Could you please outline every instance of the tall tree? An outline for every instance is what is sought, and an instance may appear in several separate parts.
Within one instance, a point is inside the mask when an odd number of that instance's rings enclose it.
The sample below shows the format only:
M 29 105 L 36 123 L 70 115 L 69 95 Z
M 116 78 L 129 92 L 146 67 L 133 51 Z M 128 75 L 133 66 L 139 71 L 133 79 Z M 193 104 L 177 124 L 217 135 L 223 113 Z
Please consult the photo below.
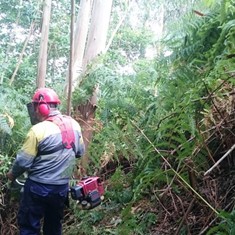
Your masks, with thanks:
M 91 24 L 88 37 L 86 49 L 83 61 L 83 67 L 86 68 L 87 64 L 89 64 L 92 60 L 94 58 L 100 53 L 102 53 L 105 48 L 107 37 L 108 30 L 111 11 L 112 5 L 112 0 L 95 0 L 93 6 L 91 21 Z
M 52 1 L 50 0 L 45 0 L 44 3 L 43 12 L 42 25 L 41 36 L 40 49 L 38 61 L 38 68 L 37 83 L 37 87 L 45 87 L 45 83 L 47 64 L 47 57 L 48 41 L 49 29 L 51 10 L 51 5 Z
M 79 14 L 76 21 L 76 25 L 74 39 L 74 63 L 73 70 L 74 74 L 73 75 L 74 79 L 73 84 L 73 90 L 79 83 L 79 78 L 83 70 L 82 65 L 85 51 L 87 36 L 89 28 L 89 23 L 91 15 L 92 0 L 81 0 Z
M 85 72 L 88 64 L 92 62 L 97 56 L 105 50 L 106 43 L 109 24 L 111 11 L 112 7 L 112 0 L 97 0 L 93 2 L 89 32 L 87 30 L 86 32 L 87 28 L 84 29 L 84 33 L 88 32 L 89 35 L 83 35 L 82 39 L 79 37 L 82 42 L 84 43 L 85 36 L 88 36 L 85 49 L 83 56 L 83 58 L 81 53 L 77 58 L 77 65 L 82 66 L 82 71 Z M 98 85 L 93 89 L 93 93 L 89 100 L 84 104 L 82 104 L 78 107 L 81 124 L 83 131 L 83 135 L 86 148 L 87 149 L 92 137 L 95 113 L 97 102 Z M 89 161 L 88 153 L 82 158 L 82 167 L 86 169 L 87 165 Z M 91 5 L 86 5 L 86 13 L 84 17 L 85 20 L 88 20 L 89 6 Z M 75 42 L 75 49 L 78 44 L 79 43 Z M 86 4 L 89 4 L 90 1 L 86 1 Z M 85 46 L 84 45 L 79 46 Z
M 69 72 L 68 86 L 68 90 L 67 109 L 67 115 L 71 115 L 71 104 L 72 90 L 73 72 L 73 65 L 74 55 L 73 57 L 74 51 L 74 26 L 75 8 L 75 0 L 71 0 L 71 16 L 70 33 L 70 55 Z

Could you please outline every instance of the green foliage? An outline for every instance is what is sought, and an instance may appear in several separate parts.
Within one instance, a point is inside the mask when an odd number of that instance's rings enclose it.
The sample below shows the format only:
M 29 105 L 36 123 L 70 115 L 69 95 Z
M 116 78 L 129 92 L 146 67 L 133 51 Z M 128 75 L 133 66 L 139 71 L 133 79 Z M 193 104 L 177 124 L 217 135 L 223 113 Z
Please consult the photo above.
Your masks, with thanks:
M 121 216 L 123 222 L 119 227 L 117 231 L 118 231 L 118 234 L 128 235 L 129 234 L 135 234 L 135 230 L 137 230 L 138 225 L 135 216 L 134 217 L 131 211 L 131 207 L 129 206 L 122 211 Z
M 151 202 L 153 194 L 171 185 L 172 191 L 178 196 L 185 190 L 175 182 L 175 170 L 188 182 L 186 161 L 189 157 L 195 165 L 194 170 L 197 173 L 205 170 L 207 159 L 207 152 L 204 148 L 204 143 L 200 131 L 207 128 L 203 125 L 203 115 L 211 110 L 211 100 L 206 98 L 211 95 L 223 97 L 222 90 L 217 88 L 224 82 L 230 86 L 234 86 L 235 43 L 234 12 L 234 1 L 207 1 L 212 10 L 201 8 L 205 16 L 196 17 L 189 8 L 191 4 L 181 5 L 184 1 L 142 1 L 140 7 L 147 7 L 146 12 L 141 13 L 142 23 L 136 28 L 132 27 L 128 18 L 115 37 L 107 55 L 101 57 L 92 65 L 80 85 L 73 94 L 73 105 L 83 104 L 89 99 L 96 85 L 100 86 L 99 100 L 96 118 L 101 124 L 102 128 L 95 133 L 92 142 L 89 147 L 89 153 L 91 157 L 90 172 L 101 167 L 103 159 L 114 165 L 110 173 L 104 203 L 96 209 L 91 211 L 81 211 L 74 203 L 73 208 L 76 223 L 72 227 L 67 227 L 67 234 L 148 234 L 158 218 L 157 214 L 146 211 L 136 211 L 135 206 L 141 199 L 146 198 Z M 27 48 L 24 59 L 19 70 L 13 87 L 5 87 L 14 71 L 22 46 L 22 41 L 18 42 L 11 40 L 10 33 L 0 32 L 1 44 L 0 62 L 3 66 L 1 77 L 3 85 L 0 89 L 1 94 L 0 107 L 1 114 L 0 119 L 0 161 L 4 162 L 0 169 L 0 173 L 5 173 L 14 154 L 21 144 L 27 129 L 30 125 L 25 105 L 31 98 L 36 70 L 37 49 L 39 42 L 36 34 L 30 48 Z M 58 3 L 53 2 L 53 17 L 50 34 L 47 84 L 60 92 L 66 74 L 69 36 L 69 7 L 65 0 Z M 155 40 L 151 31 L 143 27 L 148 24 L 148 17 L 155 12 L 151 8 L 153 3 L 156 9 L 164 2 L 166 11 L 165 19 L 174 19 L 175 23 L 183 22 L 180 29 L 175 27 L 167 30 L 168 34 L 162 44 L 162 51 L 158 51 L 158 57 L 153 60 L 146 59 L 145 55 L 147 46 L 155 47 Z M 1 12 L 6 11 L 12 14 L 3 14 L 0 20 L 1 26 L 5 27 L 15 21 L 18 10 L 16 2 L 11 2 L 8 9 L 7 1 L 2 1 L 0 5 Z M 19 23 L 24 31 L 23 36 L 27 35 L 30 22 L 37 17 L 39 8 L 34 5 L 22 6 L 22 13 L 30 18 L 22 17 Z M 212 229 L 209 234 L 215 232 L 219 234 L 233 232 L 234 218 L 233 214 L 223 216 L 224 221 Z M 121 9 L 126 8 L 126 1 L 121 1 Z M 9 116 L 14 120 L 13 128 L 9 122 Z M 170 166 L 164 161 L 163 157 L 169 161 Z M 183 9 L 175 10 L 175 6 L 179 6 Z M 40 26 L 36 20 L 36 29 Z M 166 56 L 166 52 L 170 52 L 171 56 Z M 4 59 L 7 53 L 8 59 Z M 184 18 L 179 17 L 184 14 Z M 57 18 L 61 19 L 58 23 Z
M 73 93 L 73 98 L 72 102 L 74 107 L 80 104 L 85 104 L 89 99 L 92 95 L 94 87 L 96 83 L 96 81 L 91 79 L 85 79 L 82 85 L 82 89 L 81 87 L 77 87 Z
M 0 153 L 0 177 L 1 175 L 5 176 L 8 171 L 11 164 L 11 163 L 10 159 L 8 155 L 1 155 Z
M 9 123 L 6 121 L 8 121 L 8 117 L 6 116 L 1 115 L 0 118 L 0 131 L 1 135 L 2 135 L 6 134 L 11 135 L 12 133 Z
M 99 224 L 105 216 L 105 212 L 102 209 L 98 208 L 89 211 L 80 209 L 77 204 L 72 202 L 70 207 L 72 206 L 71 210 L 73 210 L 74 218 L 77 218 L 77 221 L 75 225 L 73 223 L 71 227 L 70 226 L 66 226 L 63 232 L 63 234 L 70 235 L 77 235 L 102 234 L 102 231 L 98 232 L 100 231 L 96 229 L 100 227 L 99 226 Z
M 148 234 L 152 226 L 156 223 L 157 217 L 154 213 L 142 211 L 138 212 L 133 212 L 133 207 L 130 205 L 128 206 L 122 210 L 121 214 L 121 218 L 122 224 L 121 222 L 117 229 L 117 234 L 132 235 L 143 235 L 147 233 Z
M 27 114 L 26 103 L 26 97 L 11 89 L 2 87 L 0 89 L 1 94 L 0 105 L 0 112 L 2 113 L 0 116 L 0 175 L 5 175 L 9 169 L 10 166 L 14 158 L 16 153 L 20 147 L 25 137 L 26 132 L 29 125 L 29 118 Z
M 11 1 L 11 3 L 5 1 L 1 1 L 0 6 L 0 11 L 1 15 L 0 20 L 0 25 L 3 30 L 1 31 L 0 36 L 1 41 L 0 46 L 1 50 L 0 57 L 0 62 L 2 66 L 0 83 L 8 84 L 19 61 L 25 40 L 28 36 L 30 32 L 30 25 L 34 22 L 34 29 L 26 48 L 13 84 L 17 89 L 21 88 L 27 90 L 36 85 L 37 64 L 40 40 L 41 22 L 43 2 L 41 1 L 35 1 L 19 2 Z M 47 75 L 46 80 L 47 86 L 52 86 L 54 87 L 60 85 L 60 90 L 64 83 L 64 79 L 66 76 L 66 71 L 68 67 L 70 20 L 70 6 L 67 1 L 53 2 L 52 0 L 52 9 L 48 48 L 48 56 Z
M 0 24 L 2 22 L 10 25 L 8 27 L 12 27 L 14 22 L 15 24 L 17 21 L 19 25 L 24 27 L 28 27 L 30 24 L 30 20 L 33 18 L 37 18 L 38 16 L 37 14 L 38 6 L 40 6 L 40 1 L 28 1 L 23 3 L 23 2 L 16 1 L 14 0 L 10 2 L 5 0 L 0 1 L 0 12 L 4 13 L 1 18 Z
M 134 163 L 132 178 L 133 186 L 131 190 L 133 194 L 130 201 L 124 201 L 126 205 L 122 211 L 122 217 L 125 222 L 118 224 L 118 231 L 122 234 L 130 234 L 134 227 L 138 227 L 139 220 L 131 212 L 130 205 L 144 197 L 152 195 L 156 190 L 163 188 L 170 183 L 175 193 L 181 193 L 182 189 L 174 181 L 175 175 L 170 167 L 162 168 L 164 156 L 188 183 L 189 182 L 185 160 L 190 157 L 195 165 L 195 172 L 203 171 L 207 165 L 207 153 L 204 148 L 198 124 L 203 117 L 203 110 L 211 108 L 211 100 L 202 98 L 209 95 L 211 91 L 215 91 L 212 95 L 221 96 L 221 90 L 217 89 L 225 79 L 229 84 L 234 84 L 233 73 L 234 61 L 233 57 L 234 43 L 233 21 L 230 13 L 222 20 L 220 13 L 221 7 L 218 10 L 194 21 L 185 26 L 186 32 L 175 37 L 176 41 L 168 41 L 165 47 L 174 51 L 171 55 L 157 58 L 155 62 L 144 60 L 138 60 L 132 68 L 134 72 L 120 75 L 118 72 L 108 73 L 113 75 L 105 77 L 101 86 L 102 93 L 99 104 L 98 116 L 103 124 L 103 129 L 93 137 L 90 152 L 97 167 L 103 154 L 110 154 L 110 159 L 119 162 L 124 158 Z M 127 176 L 115 173 L 112 180 L 118 188 L 112 188 L 107 193 L 108 197 L 113 199 L 117 203 L 123 204 L 122 194 L 127 193 L 122 180 Z M 148 137 L 149 141 L 144 137 L 143 133 Z M 118 182 L 114 181 L 117 175 Z M 106 67 L 103 71 L 109 71 Z M 200 128 L 206 128 L 201 124 Z
M 231 235 L 235 234 L 235 212 L 234 210 L 230 213 L 223 211 L 221 212 L 219 216 L 222 220 L 218 225 L 214 226 L 211 228 L 209 230 L 206 234 L 207 235 Z
M 133 30 L 132 28 L 126 27 L 127 28 L 122 28 L 122 30 L 118 33 L 113 42 L 111 49 L 111 51 L 113 47 L 115 48 L 119 47 L 124 49 L 123 50 L 122 54 L 125 54 L 125 57 L 128 58 L 128 61 L 132 61 L 134 59 L 138 58 L 142 58 L 146 55 L 145 54 L 146 47 L 152 44 L 154 40 L 153 39 L 153 34 L 145 28 L 137 30 L 138 29 Z
M 109 198 L 112 202 L 124 204 L 129 202 L 132 200 L 133 194 L 132 190 L 130 186 L 130 178 L 130 174 L 129 176 L 124 174 L 124 172 L 119 168 L 117 168 L 115 172 L 112 176 L 110 180 L 108 189 L 105 196 Z
M 27 95 L 28 94 L 22 95 L 19 93 L 20 91 L 13 90 L 12 88 L 2 86 L 0 89 L 1 94 L 0 105 L 0 111 L 2 114 L 0 117 L 1 122 L 0 143 L 0 153 L 5 156 L 8 155 L 9 157 L 14 156 L 16 152 L 20 147 L 25 137 L 25 135 L 30 125 L 30 121 L 28 115 L 26 105 L 30 99 Z

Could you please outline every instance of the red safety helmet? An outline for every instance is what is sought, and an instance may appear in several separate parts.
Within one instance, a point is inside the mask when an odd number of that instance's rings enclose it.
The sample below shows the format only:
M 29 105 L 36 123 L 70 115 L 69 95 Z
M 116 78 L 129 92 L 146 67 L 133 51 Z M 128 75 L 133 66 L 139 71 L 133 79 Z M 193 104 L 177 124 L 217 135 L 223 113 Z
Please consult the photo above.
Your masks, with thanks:
M 32 102 L 35 104 L 38 104 L 37 109 L 40 114 L 45 117 L 46 117 L 49 115 L 50 111 L 50 104 L 56 104 L 56 105 L 61 103 L 58 97 L 58 96 L 55 91 L 49 88 L 38 88 L 33 96 Z
M 38 88 L 33 96 L 33 98 L 32 102 L 35 103 L 42 103 L 55 104 L 59 104 L 61 103 L 58 97 L 58 96 L 55 91 L 49 88 L 39 88 L 39 90 Z

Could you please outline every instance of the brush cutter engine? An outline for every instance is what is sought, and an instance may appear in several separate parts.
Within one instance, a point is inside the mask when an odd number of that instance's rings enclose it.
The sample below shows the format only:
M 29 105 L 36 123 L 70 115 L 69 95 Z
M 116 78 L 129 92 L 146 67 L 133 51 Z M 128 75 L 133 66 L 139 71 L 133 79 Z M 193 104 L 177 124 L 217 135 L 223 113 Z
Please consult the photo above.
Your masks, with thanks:
M 103 183 L 99 177 L 94 176 L 90 176 L 88 177 L 84 177 L 79 181 L 77 182 L 75 186 L 70 187 L 70 194 L 72 199 L 77 201 L 81 206 L 82 209 L 91 209 L 96 207 L 101 204 L 101 202 L 104 198 L 104 187 Z M 23 187 L 27 177 L 27 174 L 25 174 L 21 177 L 16 179 L 12 185 L 13 190 L 17 190 L 18 191 L 23 192 Z
M 81 205 L 82 209 L 91 209 L 96 207 L 100 204 L 103 199 L 104 192 L 104 188 L 103 183 L 102 183 L 100 178 L 98 177 L 90 176 L 92 177 L 85 177 L 74 186 L 70 188 L 70 191 L 72 199 L 78 201 Z

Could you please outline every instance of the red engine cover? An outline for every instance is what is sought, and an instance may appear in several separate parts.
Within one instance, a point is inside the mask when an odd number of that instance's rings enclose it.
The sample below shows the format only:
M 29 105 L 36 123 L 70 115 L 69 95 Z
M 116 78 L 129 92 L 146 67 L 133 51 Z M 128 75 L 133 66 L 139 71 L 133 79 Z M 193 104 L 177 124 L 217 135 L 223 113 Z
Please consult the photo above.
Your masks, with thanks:
M 88 177 L 86 178 L 81 180 L 77 185 L 82 187 L 84 192 L 84 196 L 88 195 L 91 192 L 95 190 L 97 190 L 99 193 L 101 197 L 104 193 L 104 188 L 103 184 L 100 179 L 99 177 Z

